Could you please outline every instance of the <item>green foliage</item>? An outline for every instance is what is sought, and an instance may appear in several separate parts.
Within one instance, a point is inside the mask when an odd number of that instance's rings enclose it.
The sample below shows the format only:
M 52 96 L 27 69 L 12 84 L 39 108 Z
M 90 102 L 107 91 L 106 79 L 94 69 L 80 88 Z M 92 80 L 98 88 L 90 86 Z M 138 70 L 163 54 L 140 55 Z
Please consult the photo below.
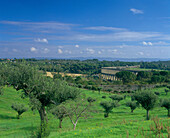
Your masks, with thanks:
M 17 64 L 10 70 L 9 71 L 10 75 L 9 77 L 10 79 L 9 83 L 14 86 L 15 89 L 18 90 L 22 89 L 23 94 L 23 98 L 24 96 L 29 97 L 31 109 L 37 109 L 39 113 L 41 121 L 40 127 L 41 127 L 41 133 L 45 133 L 42 131 L 45 131 L 42 127 L 47 124 L 48 124 L 48 119 L 47 115 L 46 108 L 47 107 L 51 106 L 53 104 L 58 105 L 65 101 L 69 99 L 74 99 L 78 96 L 79 92 L 79 90 L 69 86 L 68 85 L 67 83 L 58 79 L 54 79 L 54 80 L 41 74 L 36 68 L 31 67 L 31 66 L 24 63 L 19 63 L 21 64 Z
M 163 76 L 157 75 L 153 75 L 151 78 L 151 83 L 160 83 L 165 81 L 165 78 Z
M 68 116 L 64 105 L 60 105 L 55 107 L 51 110 L 51 113 L 59 119 L 60 123 L 59 124 L 59 128 L 62 128 L 62 122 L 64 118 Z
M 102 96 L 103 99 L 107 99 L 106 98 L 105 94 L 104 96 Z
M 138 107 L 139 107 L 139 104 L 135 101 L 128 101 L 127 103 L 126 101 L 126 106 L 131 108 L 131 109 L 132 114 L 134 110 Z
M 119 102 L 120 101 L 124 99 L 124 96 L 120 95 L 112 95 L 108 97 L 111 98 L 113 100 L 115 100 Z
M 62 75 L 58 73 L 53 75 L 53 79 L 56 79 L 63 80 Z
M 136 75 L 131 72 L 127 71 L 122 71 L 117 73 L 116 72 L 116 77 L 122 80 L 124 84 L 127 83 L 133 82 L 136 78 Z
M 170 90 L 165 89 L 164 90 L 166 94 L 167 96 L 169 91 Z
M 102 101 L 104 102 L 101 102 L 100 105 L 104 108 L 105 112 L 104 110 L 105 113 L 104 116 L 106 119 L 109 115 L 109 112 L 110 114 L 113 108 L 118 106 L 118 102 Z
M 97 100 L 90 109 L 89 114 L 90 117 L 86 120 L 85 118 L 81 117 L 78 122 L 76 130 L 72 131 L 71 128 L 72 127 L 69 119 L 64 118 L 62 123 L 63 127 L 62 130 L 58 128 L 59 123 L 58 119 L 54 118 L 48 111 L 49 122 L 47 127 L 52 131 L 49 137 L 105 137 L 107 134 L 107 137 L 127 137 L 127 130 L 130 137 L 142 137 L 141 133 L 144 132 L 150 134 L 150 138 L 155 136 L 155 132 L 150 131 L 150 125 L 154 126 L 152 120 L 153 116 L 158 116 L 160 119 L 160 124 L 164 125 L 169 126 L 169 120 L 166 116 L 168 111 L 164 108 L 158 107 L 154 109 L 150 112 L 152 116 L 151 121 L 145 121 L 143 117 L 144 117 L 145 113 L 143 108 L 138 108 L 134 110 L 134 114 L 130 114 L 130 108 L 125 106 L 126 101 L 130 101 L 130 97 L 128 93 L 126 100 L 121 101 L 121 106 L 117 108 L 113 108 L 112 112 L 110 113 L 108 118 L 104 120 L 104 112 L 103 114 L 104 109 L 100 105 L 99 103 L 104 100 L 109 101 L 111 98 L 103 99 L 101 98 L 102 94 L 108 97 L 111 95 L 109 93 L 101 92 L 101 95 L 98 94 L 98 92 L 94 92 L 87 90 L 82 89 L 82 93 L 87 94 L 87 97 L 92 97 L 97 99 Z M 18 103 L 22 103 L 26 105 L 28 102 L 27 98 L 24 99 L 20 98 L 20 92 L 15 91 L 12 87 L 4 87 L 4 95 L 0 99 L 0 137 L 30 137 L 30 133 L 33 131 L 35 135 L 39 130 L 40 132 L 40 128 L 37 130 L 40 121 L 38 112 L 37 111 L 33 113 L 30 109 L 24 114 L 23 118 L 19 120 L 15 119 L 15 115 L 14 111 L 11 111 L 11 106 L 14 101 Z M 154 92 L 160 92 L 160 98 L 165 98 L 165 97 L 169 98 L 170 95 L 166 96 L 164 91 L 165 87 L 155 88 L 150 90 Z M 167 130 L 163 130 L 161 136 L 168 137 L 168 133 Z M 88 104 L 87 100 L 86 101 Z
M 137 80 L 147 79 L 151 77 L 151 72 L 141 71 L 139 71 L 137 75 Z
M 134 94 L 135 100 L 139 101 L 137 102 L 140 103 L 145 110 L 147 110 L 147 120 L 149 120 L 149 110 L 153 109 L 155 107 L 157 100 L 157 96 L 151 91 L 140 91 Z
M 170 117 L 170 99 L 166 98 L 164 99 L 163 99 L 161 103 L 161 107 L 165 107 L 168 111 L 168 117 Z
M 18 113 L 17 118 L 20 119 L 20 116 L 29 109 L 23 105 L 25 104 L 19 104 L 15 103 L 13 104 L 12 104 L 11 108 L 17 112 Z
M 91 97 L 88 97 L 87 100 L 89 103 L 95 102 L 97 100 Z

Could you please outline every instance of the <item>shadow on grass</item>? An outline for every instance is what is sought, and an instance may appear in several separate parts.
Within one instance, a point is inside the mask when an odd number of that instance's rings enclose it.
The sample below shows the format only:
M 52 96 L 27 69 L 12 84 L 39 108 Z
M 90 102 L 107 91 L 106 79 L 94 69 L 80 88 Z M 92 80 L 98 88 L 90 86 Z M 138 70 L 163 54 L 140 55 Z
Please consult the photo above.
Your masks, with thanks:
M 36 126 L 26 126 L 28 127 L 19 128 L 26 131 L 34 131 L 38 130 L 38 127 Z
M 17 117 L 6 115 L 0 114 L 0 119 L 5 119 L 3 120 L 8 119 L 17 119 Z

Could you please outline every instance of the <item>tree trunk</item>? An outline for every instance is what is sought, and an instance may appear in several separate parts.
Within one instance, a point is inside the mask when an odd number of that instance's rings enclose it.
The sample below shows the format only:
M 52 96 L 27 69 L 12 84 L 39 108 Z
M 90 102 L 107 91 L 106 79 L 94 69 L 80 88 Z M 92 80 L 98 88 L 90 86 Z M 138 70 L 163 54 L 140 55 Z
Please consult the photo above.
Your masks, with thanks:
M 46 127 L 48 126 L 46 126 L 48 122 L 47 114 L 46 113 L 45 106 L 41 106 L 40 110 L 39 108 L 39 113 L 41 121 L 40 127 L 41 129 L 41 133 L 40 131 L 41 135 L 43 131 L 44 132 Z
M 76 124 L 72 124 L 74 125 L 73 130 L 75 130 L 76 126 Z
M 170 109 L 168 109 L 168 117 L 170 117 Z
M 73 129 L 74 131 L 76 127 L 78 121 L 77 121 L 72 125 L 74 126 Z
M 20 114 L 18 112 L 17 119 L 20 119 Z
M 62 128 L 62 123 L 63 119 L 59 119 L 59 128 Z
M 147 114 L 146 119 L 149 120 L 149 110 L 147 110 Z

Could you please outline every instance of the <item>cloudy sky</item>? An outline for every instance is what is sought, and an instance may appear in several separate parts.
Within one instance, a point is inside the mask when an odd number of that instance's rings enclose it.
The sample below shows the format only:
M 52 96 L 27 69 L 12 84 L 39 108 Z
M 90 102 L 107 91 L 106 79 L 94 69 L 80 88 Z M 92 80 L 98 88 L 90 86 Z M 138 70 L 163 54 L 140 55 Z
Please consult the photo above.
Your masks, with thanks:
M 28 58 L 33 57 L 51 57 L 58 58 L 81 57 L 101 57 L 124 58 L 170 58 L 170 0 L 26 0 L 6 0 L 1 1 L 0 8 L 0 58 L 20 58 L 24 57 Z

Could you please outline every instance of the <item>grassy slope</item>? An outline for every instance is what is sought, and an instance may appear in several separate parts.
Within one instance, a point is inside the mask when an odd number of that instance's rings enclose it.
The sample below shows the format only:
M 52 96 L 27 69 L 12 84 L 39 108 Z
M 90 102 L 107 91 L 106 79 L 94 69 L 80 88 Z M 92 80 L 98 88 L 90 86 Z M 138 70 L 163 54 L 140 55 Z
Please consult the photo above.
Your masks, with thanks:
M 53 117 L 53 116 L 49 114 L 50 121 L 49 119 L 50 128 L 51 132 L 50 137 L 94 137 L 126 137 L 128 132 L 129 137 L 134 137 L 134 134 L 137 134 L 139 127 L 141 130 L 142 126 L 145 131 L 149 130 L 149 125 L 153 123 L 153 121 L 146 121 L 145 118 L 146 111 L 141 108 L 136 109 L 132 115 L 129 108 L 124 105 L 126 101 L 130 100 L 130 97 L 127 97 L 126 100 L 120 102 L 121 106 L 112 110 L 114 111 L 109 115 L 109 118 L 103 118 L 103 109 L 99 105 L 100 102 L 104 100 L 110 100 L 108 93 L 101 93 L 99 96 L 98 92 L 94 92 L 83 90 L 83 93 L 86 93 L 87 96 L 95 97 L 97 100 L 91 110 L 96 110 L 98 113 L 91 113 L 92 117 L 86 120 L 82 118 L 78 121 L 77 127 L 75 131 L 72 130 L 73 127 L 69 119 L 67 117 L 63 122 L 63 128 L 61 129 L 58 128 L 58 120 Z M 34 113 L 30 110 L 22 115 L 22 117 L 20 120 L 16 119 L 16 112 L 12 110 L 10 106 L 14 102 L 18 102 L 25 103 L 26 106 L 28 106 L 28 100 L 24 100 L 20 98 L 20 92 L 15 91 L 13 88 L 9 87 L 5 88 L 5 92 L 3 96 L 0 96 L 0 137 L 28 137 L 30 133 L 36 130 L 39 125 L 39 117 L 37 112 Z M 158 116 L 163 123 L 170 125 L 170 119 L 167 118 L 167 110 L 158 107 L 149 113 L 152 116 Z M 159 88 L 152 91 L 157 91 L 161 92 L 161 97 L 166 97 L 164 92 L 164 88 Z M 100 98 L 104 95 L 108 97 L 105 99 Z M 168 135 L 165 131 L 163 135 Z M 141 135 L 136 136 L 141 138 Z M 170 98 L 170 92 L 169 95 Z

